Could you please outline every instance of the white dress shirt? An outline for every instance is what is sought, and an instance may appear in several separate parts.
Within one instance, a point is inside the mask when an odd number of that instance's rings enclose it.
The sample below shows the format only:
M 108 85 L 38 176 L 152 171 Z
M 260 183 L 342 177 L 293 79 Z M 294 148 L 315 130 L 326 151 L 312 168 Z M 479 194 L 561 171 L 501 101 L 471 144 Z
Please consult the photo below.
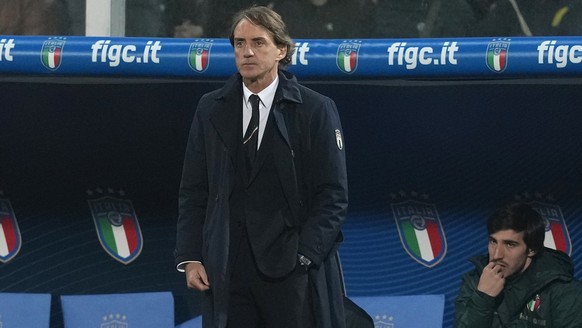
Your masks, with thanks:
M 274 99 L 279 80 L 278 76 L 271 84 L 257 94 L 260 98 L 259 109 L 259 132 L 257 145 L 257 149 L 259 149 L 264 133 L 266 127 L 267 121 Z M 253 92 L 248 89 L 243 82 L 243 100 L 242 135 L 244 136 L 246 130 L 250 122 L 252 115 L 252 106 L 249 99 Z

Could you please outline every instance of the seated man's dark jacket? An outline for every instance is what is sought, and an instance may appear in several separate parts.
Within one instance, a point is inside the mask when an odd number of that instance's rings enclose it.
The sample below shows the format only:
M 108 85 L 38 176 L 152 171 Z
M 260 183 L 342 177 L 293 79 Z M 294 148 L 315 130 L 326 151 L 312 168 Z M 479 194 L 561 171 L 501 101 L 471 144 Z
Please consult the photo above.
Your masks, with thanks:
M 504 290 L 500 295 L 494 298 L 477 290 L 479 279 L 484 268 L 488 263 L 488 255 L 478 256 L 471 259 L 477 268 L 463 276 L 463 282 L 456 302 L 455 327 L 485 328 L 500 327 L 538 327 L 567 328 L 582 327 L 582 283 L 573 277 L 573 265 L 571 259 L 564 253 L 547 248 L 539 254 L 525 271 L 513 278 L 507 279 Z

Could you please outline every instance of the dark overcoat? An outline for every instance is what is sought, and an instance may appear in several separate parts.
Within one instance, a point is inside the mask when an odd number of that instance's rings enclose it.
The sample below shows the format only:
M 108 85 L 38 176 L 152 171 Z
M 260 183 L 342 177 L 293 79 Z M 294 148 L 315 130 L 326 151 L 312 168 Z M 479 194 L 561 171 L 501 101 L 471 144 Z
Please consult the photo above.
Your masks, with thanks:
M 291 73 L 279 69 L 279 83 L 271 110 L 275 132 L 272 142 L 272 153 L 289 211 L 280 218 L 273 218 L 280 224 L 270 223 L 265 227 L 246 226 L 259 269 L 268 275 L 279 276 L 295 269 L 298 252 L 314 261 L 309 273 L 318 328 L 341 328 L 345 326 L 343 310 L 343 284 L 337 251 L 342 239 L 341 226 L 345 219 L 348 202 L 347 177 L 345 159 L 345 147 L 340 119 L 334 101 L 300 84 Z M 176 263 L 195 260 L 202 261 L 209 277 L 211 289 L 207 293 L 207 301 L 203 311 L 203 327 L 225 327 L 227 322 L 229 240 L 230 196 L 235 182 L 236 150 L 242 134 L 242 124 L 239 118 L 242 107 L 242 77 L 236 73 L 222 88 L 204 95 L 199 102 L 192 124 L 185 156 L 179 199 L 179 215 L 177 229 Z M 263 236 L 261 241 L 253 241 L 254 234 Z

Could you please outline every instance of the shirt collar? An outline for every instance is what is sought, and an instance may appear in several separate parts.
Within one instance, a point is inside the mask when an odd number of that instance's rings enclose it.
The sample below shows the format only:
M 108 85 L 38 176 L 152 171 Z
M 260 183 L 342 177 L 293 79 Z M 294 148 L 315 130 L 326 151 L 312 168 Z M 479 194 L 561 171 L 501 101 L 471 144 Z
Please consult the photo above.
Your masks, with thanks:
M 277 76 L 272 82 L 271 84 L 257 94 L 260 98 L 261 101 L 266 108 L 270 109 L 273 102 L 274 98 L 279 82 L 279 77 Z M 249 97 L 254 93 L 247 88 L 243 82 L 243 89 L 244 101 L 248 103 L 249 101 Z

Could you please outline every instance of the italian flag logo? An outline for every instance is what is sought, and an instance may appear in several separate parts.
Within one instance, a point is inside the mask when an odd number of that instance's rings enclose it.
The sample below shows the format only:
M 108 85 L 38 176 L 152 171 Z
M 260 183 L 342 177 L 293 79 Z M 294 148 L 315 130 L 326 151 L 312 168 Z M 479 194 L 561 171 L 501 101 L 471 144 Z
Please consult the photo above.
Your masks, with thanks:
M 132 203 L 128 200 L 119 199 L 108 196 L 94 200 L 89 200 L 89 206 L 92 213 L 98 237 L 101 244 L 107 253 L 120 262 L 124 264 L 128 264 L 134 260 L 140 255 L 143 245 L 143 240 L 137 217 L 134 211 Z
M 188 62 L 190 67 L 195 71 L 201 73 L 207 69 L 209 65 L 209 57 L 212 46 L 212 42 L 193 42 L 190 46 L 188 58 Z
M 350 74 L 356 71 L 357 66 L 358 62 L 358 55 L 361 45 L 359 42 L 353 41 L 345 41 L 341 44 L 340 44 L 337 51 L 336 60 L 337 65 L 340 70 L 345 73 Z
M 432 267 L 438 264 L 445 256 L 447 248 L 446 240 L 438 214 L 435 205 L 413 200 L 409 200 L 404 202 L 392 204 L 392 209 L 397 225 L 400 238 L 404 249 L 413 259 L 427 267 Z
M 5 263 L 14 258 L 20 250 L 21 244 L 21 236 L 14 212 L 9 201 L 5 199 L 0 199 L 0 262 Z
M 51 38 L 44 42 L 42 47 L 41 54 L 41 61 L 43 65 L 47 68 L 51 70 L 56 70 L 61 65 L 62 59 L 62 53 L 65 43 L 64 38 Z
M 527 305 L 527 307 L 530 312 L 534 312 L 538 310 L 540 308 L 541 304 L 541 300 L 539 294 L 537 294 L 534 299 L 530 300 Z
M 495 72 L 500 73 L 504 71 L 507 67 L 509 44 L 510 46 L 509 39 L 502 39 L 494 40 L 488 44 L 487 51 L 486 62 L 489 69 Z
M 546 225 L 545 234 L 544 246 L 553 249 L 563 252 L 571 256 L 572 246 L 570 236 L 560 207 L 553 204 L 544 203 L 537 201 L 529 202 L 535 210 L 541 215 Z

